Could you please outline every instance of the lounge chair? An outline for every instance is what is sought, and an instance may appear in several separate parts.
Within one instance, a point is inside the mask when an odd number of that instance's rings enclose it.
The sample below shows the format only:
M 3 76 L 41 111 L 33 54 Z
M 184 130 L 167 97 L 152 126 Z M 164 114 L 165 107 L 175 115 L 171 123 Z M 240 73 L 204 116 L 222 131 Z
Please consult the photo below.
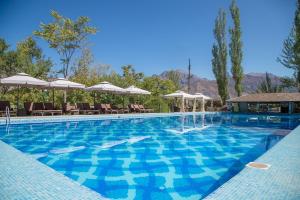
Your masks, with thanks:
M 34 115 L 42 115 L 42 117 L 45 113 L 45 111 L 44 104 L 42 103 L 33 103 L 32 108 L 31 114 Z
M 6 108 L 8 107 L 10 112 L 10 115 L 16 115 L 16 111 L 11 108 L 10 106 L 10 102 L 8 101 L 0 101 L 0 114 L 1 116 L 5 116 L 6 112 Z
M 62 115 L 62 110 L 56 109 L 55 109 L 53 104 L 51 103 L 44 103 L 44 107 L 45 109 L 44 113 L 50 113 L 52 115 L 59 114 L 57 115 Z
M 76 104 L 78 109 L 79 109 L 79 113 L 82 114 L 100 114 L 100 111 L 95 109 L 92 109 L 89 104 L 90 103 L 78 103 Z
M 117 115 L 118 111 L 118 110 L 112 108 L 110 104 L 106 104 L 106 108 L 112 113 L 116 113 Z
M 135 104 L 133 106 L 136 112 L 143 113 L 145 113 L 145 110 L 141 109 L 140 109 L 139 105 Z
M 131 113 L 135 113 L 136 111 L 136 110 L 133 104 L 129 104 L 128 106 L 129 110 Z
M 79 114 L 79 109 L 77 109 L 75 105 L 70 105 L 70 103 L 64 103 L 62 104 L 63 112 L 67 114 L 72 114 L 70 115 L 75 114 Z
M 112 106 L 112 110 L 113 109 L 118 111 L 118 113 L 123 113 L 121 114 L 128 113 L 129 113 L 129 109 L 127 108 L 120 108 L 117 106 Z
M 31 115 L 32 113 L 33 106 L 33 102 L 24 102 L 24 107 L 26 115 Z
M 139 107 L 141 110 L 145 110 L 143 111 L 149 113 L 151 112 L 154 112 L 154 109 L 145 108 L 144 105 L 139 105 Z
M 101 113 L 106 114 L 111 114 L 111 111 L 107 109 L 106 104 L 99 104 L 98 103 L 97 108 L 100 108 L 101 112 Z

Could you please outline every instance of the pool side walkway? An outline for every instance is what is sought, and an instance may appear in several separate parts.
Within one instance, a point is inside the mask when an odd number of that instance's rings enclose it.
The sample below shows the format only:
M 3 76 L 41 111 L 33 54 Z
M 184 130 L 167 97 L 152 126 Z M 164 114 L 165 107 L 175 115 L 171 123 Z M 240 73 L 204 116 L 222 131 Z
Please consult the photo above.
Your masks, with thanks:
M 241 199 L 246 200 L 250 199 L 285 200 L 296 200 L 300 199 L 300 125 L 271 149 L 255 161 L 271 164 L 271 167 L 267 170 L 261 170 L 247 167 L 207 197 L 206 200 L 239 200 Z
M 97 193 L 83 186 L 61 174 L 14 148 L 5 143 L 0 140 L 0 200 L 7 200 L 16 199 L 20 200 L 31 199 L 54 200 L 92 200 L 105 199 Z

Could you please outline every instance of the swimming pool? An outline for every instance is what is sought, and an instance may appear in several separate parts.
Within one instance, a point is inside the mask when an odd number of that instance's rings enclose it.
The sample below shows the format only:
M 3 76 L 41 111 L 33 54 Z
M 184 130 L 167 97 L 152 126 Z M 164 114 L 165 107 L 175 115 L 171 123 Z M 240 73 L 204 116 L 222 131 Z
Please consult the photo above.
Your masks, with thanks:
M 223 114 L 199 114 L 193 115 L 130 118 L 59 122 L 13 124 L 8 128 L 0 125 L 0 139 L 76 181 L 98 192 L 104 196 L 113 199 L 198 199 L 206 196 L 244 168 L 245 164 L 255 159 L 275 144 L 291 130 L 295 128 L 300 122 L 298 117 L 235 115 Z

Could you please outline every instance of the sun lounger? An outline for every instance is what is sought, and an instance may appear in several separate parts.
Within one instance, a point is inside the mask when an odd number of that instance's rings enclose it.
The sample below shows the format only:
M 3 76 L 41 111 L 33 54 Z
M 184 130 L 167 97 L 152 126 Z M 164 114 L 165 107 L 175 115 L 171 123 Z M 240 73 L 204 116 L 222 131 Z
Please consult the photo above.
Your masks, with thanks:
M 44 103 L 44 105 L 45 111 L 43 112 L 48 113 L 52 115 L 53 115 L 57 114 L 62 115 L 62 110 L 56 109 L 54 107 L 52 103 Z
M 141 109 L 140 109 L 139 105 L 135 104 L 133 106 L 136 112 L 143 113 L 145 113 L 145 110 Z
M 111 114 L 111 111 L 107 109 L 106 104 L 99 104 L 98 103 L 97 108 L 100 108 L 101 112 L 101 113 L 106 114 Z
M 106 104 L 106 108 L 112 113 L 118 113 L 118 110 L 112 108 L 110 104 Z
M 11 108 L 10 106 L 10 102 L 8 101 L 0 101 L 0 116 L 5 116 L 7 106 L 9 109 L 11 117 L 12 115 L 16 115 L 16 111 Z
M 63 103 L 62 108 L 63 108 L 63 112 L 68 114 L 72 114 L 70 115 L 75 114 L 79 114 L 79 109 L 77 109 L 75 105 L 70 105 L 70 103 Z
M 132 105 L 134 104 L 129 104 L 128 107 L 130 112 L 133 113 L 137 112 L 134 106 Z
M 77 108 L 79 109 L 79 113 L 82 114 L 100 114 L 100 111 L 95 109 L 92 109 L 89 104 L 90 103 L 77 103 Z
M 24 102 L 24 107 L 26 115 L 31 115 L 32 113 L 33 106 L 33 102 Z
M 118 111 L 118 113 L 123 113 L 121 114 L 128 113 L 129 113 L 129 109 L 127 108 L 120 108 L 116 106 L 112 106 L 112 110 L 113 109 Z
M 142 109 L 143 111 L 148 113 L 153 112 L 154 112 L 154 109 L 150 109 L 146 108 L 142 105 L 138 105 L 141 111 Z
M 34 115 L 41 115 L 43 116 L 45 114 L 44 110 L 45 112 L 44 104 L 42 103 L 33 103 L 32 108 L 31 114 Z

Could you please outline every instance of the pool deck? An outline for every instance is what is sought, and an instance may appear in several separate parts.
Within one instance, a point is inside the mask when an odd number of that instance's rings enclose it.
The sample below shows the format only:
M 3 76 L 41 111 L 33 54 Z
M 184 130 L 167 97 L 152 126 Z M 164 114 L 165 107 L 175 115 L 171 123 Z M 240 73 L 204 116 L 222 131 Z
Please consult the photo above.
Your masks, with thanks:
M 207 197 L 208 200 L 227 199 L 231 200 L 248 199 L 300 199 L 300 126 L 299 126 L 289 134 L 270 150 L 257 159 L 257 161 L 272 165 L 268 170 L 260 170 L 247 167 Z M 85 187 L 70 179 L 49 167 L 41 163 L 0 140 L 0 199 L 53 199 L 57 200 L 74 199 L 104 199 L 101 195 Z M 30 118 L 12 118 L 12 123 L 27 123 L 35 120 L 36 123 L 48 121 L 60 121 L 67 117 L 46 117 Z M 133 115 L 108 115 L 96 117 L 94 116 L 71 116 L 68 120 L 106 119 L 110 118 L 112 119 L 126 117 L 141 117 L 141 115 L 131 114 Z M 146 114 L 142 117 L 165 116 L 169 116 L 166 114 Z M 5 120 L 2 117 L 0 124 Z M 177 114 L 182 116 L 182 113 Z
M 267 170 L 256 169 L 247 167 L 204 199 L 209 200 L 241 200 L 239 199 L 248 200 L 253 199 L 292 200 L 300 199 L 300 126 L 299 126 L 284 138 L 276 145 L 256 160 L 258 162 L 266 163 L 272 166 Z

